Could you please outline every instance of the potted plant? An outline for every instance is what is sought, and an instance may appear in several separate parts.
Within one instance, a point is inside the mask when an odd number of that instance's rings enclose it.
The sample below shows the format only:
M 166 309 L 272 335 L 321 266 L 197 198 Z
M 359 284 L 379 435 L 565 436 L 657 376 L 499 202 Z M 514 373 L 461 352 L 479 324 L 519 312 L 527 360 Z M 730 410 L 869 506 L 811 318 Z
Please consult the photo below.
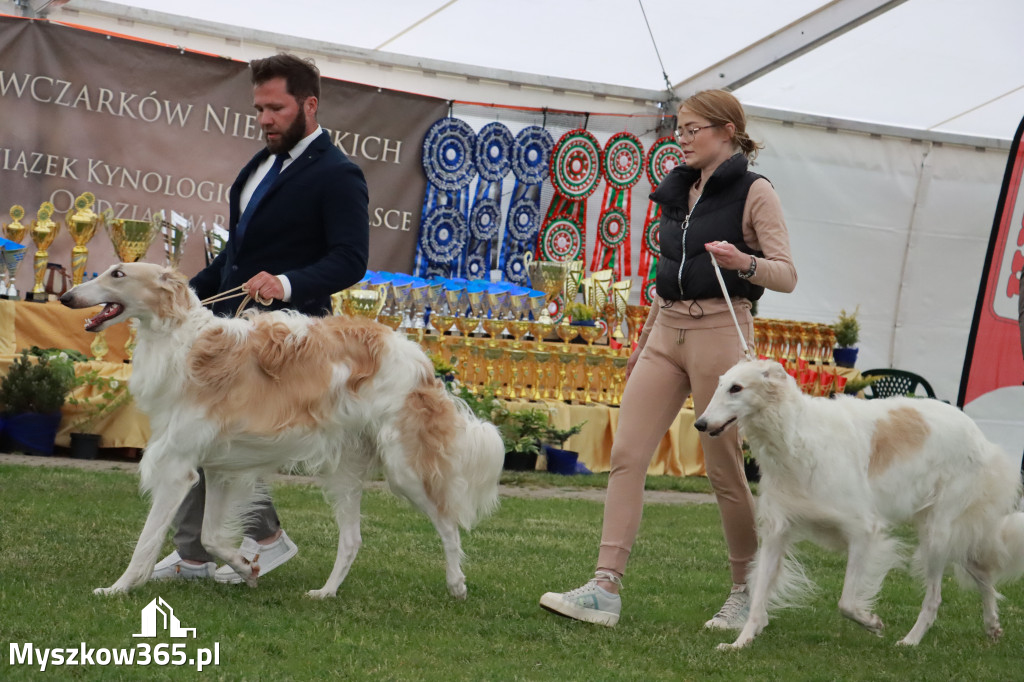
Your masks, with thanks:
M 8 372 L 0 382 L 0 398 L 4 419 L 4 440 L 8 450 L 24 451 L 29 454 L 52 455 L 56 433 L 62 417 L 61 409 L 75 380 L 73 363 L 66 356 L 46 354 L 30 358 L 30 350 L 24 349 L 19 357 L 14 360 Z
M 567 429 L 559 429 L 551 425 L 549 411 L 537 408 L 514 411 L 506 411 L 497 424 L 505 443 L 506 451 L 504 468 L 512 470 L 536 470 L 537 458 L 542 453 L 549 454 L 548 470 L 558 473 L 575 473 L 578 454 L 556 448 L 555 444 L 560 446 L 570 437 L 580 432 L 584 423 L 577 424 Z
M 579 302 L 573 302 L 568 307 L 567 313 L 570 320 L 570 324 L 577 325 L 594 326 L 596 323 L 597 312 L 595 308 L 587 304 Z
M 430 357 L 436 377 L 444 381 L 446 385 L 452 384 L 455 380 L 455 366 L 457 362 L 453 355 L 450 360 L 445 360 L 440 353 L 431 353 Z
M 473 394 L 464 384 L 455 388 L 450 386 L 452 391 L 466 403 L 477 417 L 492 422 L 499 430 L 506 449 L 504 468 L 509 470 L 528 471 L 535 470 L 538 456 L 547 449 L 553 449 L 554 444 L 560 446 L 570 437 L 580 432 L 585 422 L 563 429 L 551 425 L 549 412 L 544 409 L 509 410 L 505 402 L 496 398 L 493 390 L 485 387 Z M 549 455 L 549 471 L 553 460 L 558 464 L 571 458 L 573 471 L 559 473 L 575 473 L 577 454 L 560 450 L 553 455 Z
M 542 448 L 547 460 L 547 470 L 551 472 L 566 475 L 573 475 L 577 473 L 591 473 L 584 466 L 582 472 L 578 460 L 578 452 L 563 449 L 565 441 L 574 435 L 580 433 L 585 422 L 581 422 L 566 429 L 559 429 L 549 424 L 542 437 L 543 442 Z
M 507 411 L 499 423 L 496 423 L 505 445 L 504 469 L 523 471 L 536 469 L 537 459 L 541 452 L 541 437 L 548 425 L 549 419 L 547 411 L 538 409 L 525 409 L 527 410 Z
M 858 318 L 859 304 L 851 314 L 842 309 L 837 320 L 832 326 L 835 333 L 836 347 L 833 352 L 833 358 L 838 366 L 850 368 L 854 367 L 858 351 L 856 345 L 859 339 L 860 326 Z

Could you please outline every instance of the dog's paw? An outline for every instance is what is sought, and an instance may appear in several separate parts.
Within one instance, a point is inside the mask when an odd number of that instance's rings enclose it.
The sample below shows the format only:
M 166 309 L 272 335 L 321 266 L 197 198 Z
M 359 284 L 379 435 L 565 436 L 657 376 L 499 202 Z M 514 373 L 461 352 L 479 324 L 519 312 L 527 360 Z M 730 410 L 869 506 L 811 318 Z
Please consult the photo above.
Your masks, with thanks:
M 716 646 L 717 651 L 733 651 L 741 649 L 747 644 L 745 643 L 740 644 L 738 639 L 737 642 L 729 643 L 721 643 Z
M 128 588 L 114 585 L 109 587 L 102 587 L 94 589 L 93 594 L 103 596 L 114 595 L 122 595 L 128 593 Z
M 333 598 L 337 595 L 334 591 L 323 589 L 318 589 L 314 590 L 311 590 L 306 593 L 306 596 L 313 599 L 317 599 L 321 600 L 329 598 Z
M 460 581 L 460 582 L 448 585 L 449 592 L 454 599 L 463 600 L 467 598 L 468 591 L 464 581 Z
M 915 646 L 919 643 L 909 639 L 906 637 L 896 643 L 897 646 Z
M 995 642 L 999 641 L 1003 633 L 1002 627 L 997 624 L 993 627 L 986 628 L 986 633 L 991 641 Z
M 879 637 L 882 637 L 885 627 L 883 621 L 875 614 L 871 614 L 871 617 L 862 624 L 865 629 Z

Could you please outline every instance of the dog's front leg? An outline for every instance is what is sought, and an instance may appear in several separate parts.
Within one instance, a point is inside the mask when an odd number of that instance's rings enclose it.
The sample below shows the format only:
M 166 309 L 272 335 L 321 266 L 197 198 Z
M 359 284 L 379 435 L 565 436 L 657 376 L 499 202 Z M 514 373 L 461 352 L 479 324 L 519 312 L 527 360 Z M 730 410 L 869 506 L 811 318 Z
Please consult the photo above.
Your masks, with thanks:
M 127 569 L 115 583 L 109 587 L 95 589 L 93 593 L 101 595 L 124 593 L 147 580 L 151 574 L 167 532 L 176 512 L 190 489 L 198 480 L 198 474 L 194 469 L 186 472 L 164 476 L 151 488 L 152 501 L 149 513 Z
M 743 648 L 752 642 L 768 623 L 767 606 L 782 566 L 782 562 L 790 542 L 787 532 L 777 532 L 764 537 L 755 560 L 755 569 L 748 582 L 751 590 L 749 615 L 745 624 L 734 643 L 723 643 L 718 645 L 718 650 L 730 650 Z

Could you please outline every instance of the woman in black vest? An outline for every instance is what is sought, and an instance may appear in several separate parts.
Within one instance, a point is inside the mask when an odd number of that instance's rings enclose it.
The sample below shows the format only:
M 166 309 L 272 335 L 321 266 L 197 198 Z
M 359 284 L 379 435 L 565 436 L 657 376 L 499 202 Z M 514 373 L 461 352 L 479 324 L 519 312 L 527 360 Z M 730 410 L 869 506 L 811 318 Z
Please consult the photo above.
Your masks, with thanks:
M 712 254 L 720 267 L 741 327 L 748 342 L 753 334 L 751 302 L 760 298 L 766 288 L 790 293 L 797 281 L 779 199 L 768 180 L 747 169 L 761 147 L 747 136 L 743 107 L 730 93 L 714 90 L 700 92 L 683 102 L 678 111 L 676 136 L 685 156 L 685 164 L 674 168 L 650 197 L 663 208 L 659 231 L 661 254 L 657 263 L 656 298 L 626 370 L 627 379 L 613 448 L 602 535 L 595 577 L 583 586 L 567 593 L 546 593 L 541 599 L 541 607 L 575 619 L 611 626 L 617 623 L 622 603 L 618 593 L 628 557 L 639 526 L 645 477 L 654 450 L 691 392 L 697 415 L 704 411 L 722 373 L 743 357 L 742 346 L 713 269 Z M 746 573 L 757 547 L 753 502 L 744 474 L 739 435 L 735 429 L 714 440 L 701 433 L 706 471 L 716 493 L 728 549 L 733 588 L 723 607 L 704 627 L 741 629 L 747 614 Z

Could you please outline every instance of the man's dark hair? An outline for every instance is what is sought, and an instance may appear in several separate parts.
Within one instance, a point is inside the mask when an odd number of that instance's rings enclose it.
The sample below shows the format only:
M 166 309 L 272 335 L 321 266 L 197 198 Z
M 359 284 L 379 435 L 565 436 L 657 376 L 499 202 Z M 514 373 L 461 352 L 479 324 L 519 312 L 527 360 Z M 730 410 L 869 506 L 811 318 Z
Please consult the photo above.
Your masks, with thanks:
M 281 53 L 270 57 L 252 60 L 250 65 L 252 85 L 259 85 L 275 78 L 281 77 L 286 79 L 288 93 L 300 101 L 311 96 L 320 98 L 320 73 L 312 59 L 303 59 L 289 54 Z

